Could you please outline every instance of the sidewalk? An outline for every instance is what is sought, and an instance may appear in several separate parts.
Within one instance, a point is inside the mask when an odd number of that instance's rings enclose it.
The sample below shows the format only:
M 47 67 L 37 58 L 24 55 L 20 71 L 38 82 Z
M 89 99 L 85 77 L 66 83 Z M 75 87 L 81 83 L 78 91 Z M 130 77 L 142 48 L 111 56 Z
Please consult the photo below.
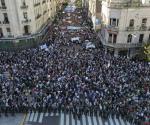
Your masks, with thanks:
M 2 116 L 0 118 L 0 125 L 21 125 L 22 122 L 24 118 L 24 114 L 18 113 L 19 114 L 15 114 L 15 116 L 11 116 L 10 114 L 7 118 L 3 113 Z

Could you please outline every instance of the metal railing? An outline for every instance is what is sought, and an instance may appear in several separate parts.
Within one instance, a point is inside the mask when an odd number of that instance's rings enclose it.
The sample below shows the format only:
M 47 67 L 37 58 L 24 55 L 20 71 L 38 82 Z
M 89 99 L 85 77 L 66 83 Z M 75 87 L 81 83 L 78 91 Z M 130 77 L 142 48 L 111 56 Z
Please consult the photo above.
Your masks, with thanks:
M 22 23 L 27 23 L 31 22 L 31 19 L 25 19 L 27 20 L 23 20 Z
M 148 27 L 146 26 L 141 26 L 139 30 L 143 31 L 147 31 L 148 29 Z
M 40 2 L 36 3 L 35 2 L 34 7 L 41 5 L 40 4 Z
M 128 31 L 132 31 L 136 30 L 135 27 L 131 26 L 130 26 L 125 29 Z
M 3 24 L 10 24 L 10 22 L 8 21 L 3 21 Z
M 106 26 L 106 27 L 108 31 L 117 32 L 119 31 L 119 27 L 117 26 Z
M 102 41 L 103 45 L 115 48 L 121 48 L 119 49 L 124 48 L 135 48 L 142 47 L 145 45 L 142 43 L 113 43 L 103 42 Z
M 28 7 L 28 5 L 24 4 L 19 8 L 23 9 L 27 9 Z

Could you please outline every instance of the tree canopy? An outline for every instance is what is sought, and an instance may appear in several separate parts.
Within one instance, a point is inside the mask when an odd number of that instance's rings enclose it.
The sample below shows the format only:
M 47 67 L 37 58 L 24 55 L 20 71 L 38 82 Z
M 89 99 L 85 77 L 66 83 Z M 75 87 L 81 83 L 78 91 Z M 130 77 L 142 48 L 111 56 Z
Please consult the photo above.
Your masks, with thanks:
M 145 54 L 148 61 L 150 61 L 150 42 L 148 45 L 147 43 L 144 47 L 144 54 Z

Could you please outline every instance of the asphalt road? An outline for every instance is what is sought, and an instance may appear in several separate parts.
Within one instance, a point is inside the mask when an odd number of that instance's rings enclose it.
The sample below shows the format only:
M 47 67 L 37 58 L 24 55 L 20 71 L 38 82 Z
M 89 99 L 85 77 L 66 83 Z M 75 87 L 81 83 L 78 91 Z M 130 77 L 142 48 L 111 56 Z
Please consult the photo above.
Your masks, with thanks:
M 27 115 L 26 119 L 25 120 L 25 125 L 130 125 L 130 123 L 121 119 L 121 117 L 118 118 L 114 117 L 109 117 L 108 119 L 104 120 L 101 116 L 97 115 L 84 115 L 84 114 L 79 118 L 75 117 L 74 118 L 72 113 L 62 113 L 64 112 L 59 113 L 55 113 L 49 112 L 45 113 L 33 112 L 29 112 Z
M 19 114 L 15 114 L 15 116 L 8 115 L 8 117 L 6 117 L 3 113 L 2 116 L 0 118 L 0 125 L 20 125 L 20 124 L 24 118 L 24 114 L 17 113 Z

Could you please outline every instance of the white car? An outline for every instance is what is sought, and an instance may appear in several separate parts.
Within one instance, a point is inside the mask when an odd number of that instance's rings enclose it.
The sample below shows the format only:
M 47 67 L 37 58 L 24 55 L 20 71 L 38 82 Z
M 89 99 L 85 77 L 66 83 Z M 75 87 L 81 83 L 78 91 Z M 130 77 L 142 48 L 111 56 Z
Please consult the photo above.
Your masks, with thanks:
M 96 48 L 94 44 L 92 42 L 88 42 L 86 45 L 86 49 L 95 49 Z

